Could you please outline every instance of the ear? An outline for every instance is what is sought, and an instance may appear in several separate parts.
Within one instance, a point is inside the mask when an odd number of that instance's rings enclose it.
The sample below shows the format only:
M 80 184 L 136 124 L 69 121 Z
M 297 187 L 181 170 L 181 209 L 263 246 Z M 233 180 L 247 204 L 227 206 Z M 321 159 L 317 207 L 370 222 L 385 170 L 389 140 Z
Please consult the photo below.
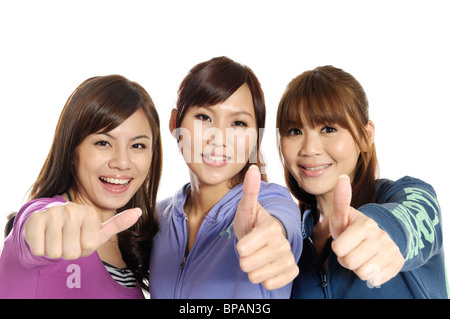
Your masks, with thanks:
M 368 123 L 365 128 L 367 133 L 368 140 L 367 141 L 367 145 L 366 143 L 361 151 L 364 152 L 368 152 L 371 147 L 374 143 L 375 133 L 375 128 L 374 123 L 370 120 L 369 119 Z
M 177 111 L 174 107 L 174 109 L 172 109 L 171 116 L 169 122 L 169 129 L 172 135 L 177 139 L 176 128 L 176 121 Z

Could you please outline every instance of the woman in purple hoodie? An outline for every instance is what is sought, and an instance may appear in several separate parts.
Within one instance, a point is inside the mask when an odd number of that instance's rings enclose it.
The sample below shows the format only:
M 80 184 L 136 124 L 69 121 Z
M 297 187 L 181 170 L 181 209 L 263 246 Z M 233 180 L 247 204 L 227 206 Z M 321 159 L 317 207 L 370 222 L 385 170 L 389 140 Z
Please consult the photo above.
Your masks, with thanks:
M 143 298 L 142 288 L 147 289 L 149 245 L 158 228 L 154 206 L 161 172 L 162 156 L 158 114 L 148 93 L 138 84 L 118 75 L 91 78 L 83 82 L 69 98 L 61 114 L 49 154 L 29 196 L 30 201 L 21 208 L 13 220 L 12 228 L 5 240 L 0 260 L 0 298 Z
M 297 261 L 302 249 L 302 241 L 299 209 L 292 199 L 287 189 L 278 185 L 266 183 L 266 175 L 259 172 L 265 167 L 260 155 L 260 143 L 265 120 L 265 106 L 263 94 L 258 80 L 250 69 L 225 57 L 220 57 L 201 63 L 194 67 L 180 85 L 177 106 L 172 113 L 170 129 L 178 141 L 180 150 L 190 171 L 190 181 L 172 197 L 158 203 L 160 230 L 154 239 L 150 265 L 150 294 L 152 298 L 290 298 L 291 282 L 298 273 Z

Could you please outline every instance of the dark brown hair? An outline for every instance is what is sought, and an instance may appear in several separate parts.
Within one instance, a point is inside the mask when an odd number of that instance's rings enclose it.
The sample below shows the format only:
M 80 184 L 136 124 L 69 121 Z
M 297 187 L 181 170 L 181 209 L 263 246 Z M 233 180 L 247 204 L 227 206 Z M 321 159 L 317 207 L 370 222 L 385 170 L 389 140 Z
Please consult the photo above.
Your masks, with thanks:
M 238 89 L 244 84 L 248 85 L 252 96 L 256 119 L 256 125 L 258 130 L 256 156 L 256 164 L 259 168 L 262 174 L 261 179 L 267 182 L 267 178 L 262 169 L 265 165 L 260 152 L 260 146 L 262 130 L 265 126 L 265 115 L 266 113 L 264 95 L 259 82 L 253 71 L 248 67 L 238 63 L 226 57 L 217 57 L 208 61 L 200 63 L 192 68 L 180 85 L 178 92 L 176 122 L 176 128 L 179 128 L 187 110 L 191 107 L 205 107 L 212 106 L 225 101 Z M 245 174 L 252 163 L 249 161 L 243 169 L 230 181 L 231 187 L 243 182 Z
M 138 110 L 143 110 L 152 130 L 152 156 L 151 165 L 147 176 L 142 185 L 126 205 L 118 210 L 119 212 L 129 208 L 138 207 L 142 208 L 142 215 L 136 224 L 127 230 L 119 234 L 119 246 L 124 260 L 142 287 L 148 290 L 148 285 L 144 282 L 148 275 L 151 241 L 158 229 L 155 207 L 162 167 L 162 151 L 159 118 L 152 99 L 142 86 L 119 75 L 111 75 L 90 78 L 81 83 L 68 99 L 63 109 L 58 122 L 50 151 L 36 181 L 30 191 L 29 200 L 54 196 L 63 193 L 70 188 L 77 193 L 77 183 L 74 172 L 73 159 L 77 146 L 89 135 L 101 132 L 108 132 L 117 127 Z
M 352 183 L 352 206 L 357 208 L 367 203 L 375 202 L 376 196 L 376 178 L 378 166 L 375 147 L 373 143 L 367 148 L 369 137 L 365 128 L 369 120 L 368 103 L 366 95 L 360 83 L 350 74 L 332 66 L 323 66 L 303 73 L 295 78 L 289 83 L 279 104 L 277 116 L 277 126 L 280 136 L 286 135 L 289 128 L 289 123 L 294 123 L 299 127 L 337 124 L 348 130 L 361 150 L 368 148 L 367 151 L 362 151 L 355 167 Z M 289 171 L 286 165 L 284 165 L 285 180 L 292 194 L 298 199 L 302 213 L 307 209 L 315 209 L 317 204 L 315 197 L 302 189 Z

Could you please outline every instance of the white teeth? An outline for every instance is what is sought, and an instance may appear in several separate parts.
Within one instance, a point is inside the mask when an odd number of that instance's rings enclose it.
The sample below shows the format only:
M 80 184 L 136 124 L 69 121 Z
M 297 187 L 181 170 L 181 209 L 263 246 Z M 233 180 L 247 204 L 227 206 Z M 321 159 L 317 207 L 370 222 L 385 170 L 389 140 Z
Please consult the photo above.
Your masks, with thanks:
M 208 156 L 204 155 L 205 158 L 212 161 L 219 162 L 226 161 L 227 159 L 227 157 L 221 156 L 214 156 L 210 155 Z
M 109 183 L 113 184 L 124 185 L 128 184 L 131 180 L 132 179 L 120 179 L 108 178 L 100 177 L 100 179 Z
M 325 165 L 320 166 L 312 168 L 303 167 L 307 170 L 312 172 L 320 170 L 328 167 L 332 165 L 331 164 L 327 164 Z

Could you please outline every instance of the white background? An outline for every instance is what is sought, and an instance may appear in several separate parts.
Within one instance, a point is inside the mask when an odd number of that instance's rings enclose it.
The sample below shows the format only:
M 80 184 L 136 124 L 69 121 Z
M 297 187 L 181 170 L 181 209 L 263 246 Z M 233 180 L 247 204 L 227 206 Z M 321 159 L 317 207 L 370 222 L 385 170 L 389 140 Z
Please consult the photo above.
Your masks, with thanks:
M 17 211 L 26 200 L 26 193 L 36 178 L 49 150 L 58 118 L 64 104 L 74 89 L 87 77 L 118 73 L 138 82 L 150 93 L 160 114 L 164 149 L 164 164 L 159 199 L 169 196 L 188 181 L 187 169 L 168 129 L 169 112 L 175 105 L 178 85 L 192 66 L 213 57 L 225 55 L 252 68 L 259 78 L 265 93 L 267 108 L 266 128 L 263 145 L 270 181 L 285 184 L 275 140 L 275 118 L 278 102 L 288 82 L 302 72 L 320 65 L 330 64 L 350 72 L 361 82 L 369 98 L 371 120 L 376 124 L 376 144 L 380 165 L 380 176 L 395 179 L 408 175 L 423 179 L 435 187 L 442 210 L 446 247 L 450 247 L 450 218 L 448 146 L 447 133 L 450 82 L 449 43 L 450 24 L 448 2 L 444 0 L 409 1 L 267 1 L 261 0 L 195 1 L 113 1 L 78 0 L 74 1 L 0 1 L 0 169 L 2 180 L 0 184 L 0 225 L 2 229 L 9 211 Z

